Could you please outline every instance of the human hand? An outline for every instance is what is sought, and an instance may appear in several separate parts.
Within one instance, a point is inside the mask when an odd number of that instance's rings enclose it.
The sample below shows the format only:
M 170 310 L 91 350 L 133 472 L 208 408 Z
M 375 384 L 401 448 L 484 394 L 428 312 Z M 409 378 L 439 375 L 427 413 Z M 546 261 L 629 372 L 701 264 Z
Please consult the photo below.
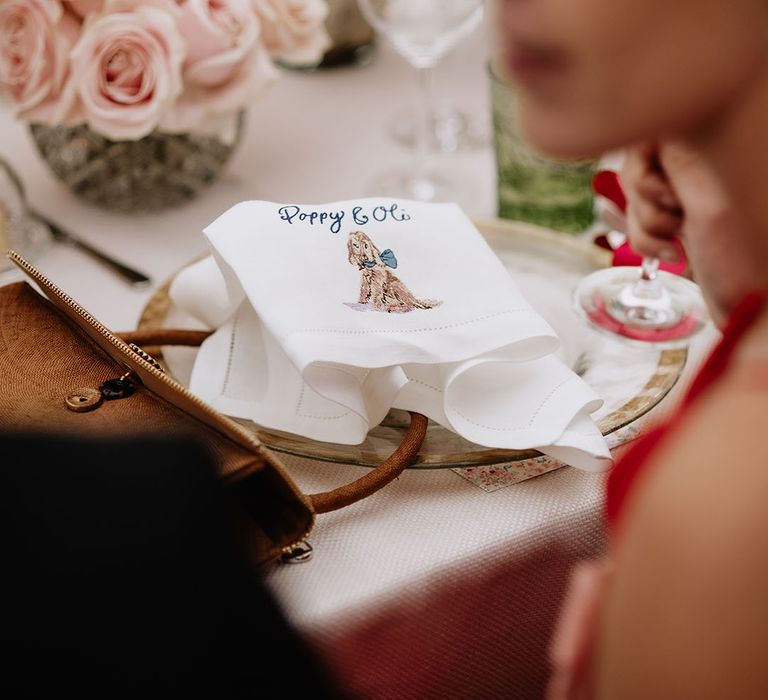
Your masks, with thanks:
M 701 288 L 715 324 L 721 325 L 733 306 L 748 292 L 760 285 L 761 278 L 752 246 L 754 230 L 741 216 L 711 164 L 686 144 L 671 141 L 658 144 L 645 144 L 628 149 L 620 178 L 627 196 L 627 234 L 631 244 L 638 252 L 665 260 L 676 259 L 683 247 L 694 278 Z
M 632 248 L 642 255 L 658 258 L 667 262 L 677 262 L 680 257 L 680 239 L 684 217 L 683 206 L 662 164 L 657 144 L 643 144 L 627 150 L 621 172 L 621 182 L 627 197 L 626 232 Z

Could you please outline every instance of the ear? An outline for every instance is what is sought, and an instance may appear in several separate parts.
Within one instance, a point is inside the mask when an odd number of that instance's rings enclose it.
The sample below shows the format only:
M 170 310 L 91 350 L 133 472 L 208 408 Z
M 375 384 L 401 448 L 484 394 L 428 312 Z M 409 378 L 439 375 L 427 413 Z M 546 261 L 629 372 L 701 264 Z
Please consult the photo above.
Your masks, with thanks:
M 347 240 L 348 256 L 348 261 L 350 264 L 357 265 L 358 268 L 362 267 L 359 262 L 358 257 L 354 251 L 352 244 L 353 240 L 351 235 Z

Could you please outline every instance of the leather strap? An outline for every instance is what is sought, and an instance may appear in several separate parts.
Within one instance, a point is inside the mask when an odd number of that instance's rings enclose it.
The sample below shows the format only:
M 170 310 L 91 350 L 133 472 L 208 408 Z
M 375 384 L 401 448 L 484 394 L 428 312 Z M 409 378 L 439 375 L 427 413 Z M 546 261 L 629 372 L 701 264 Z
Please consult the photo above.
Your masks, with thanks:
M 122 332 L 117 334 L 125 343 L 136 345 L 147 351 L 147 347 L 167 345 L 194 346 L 200 346 L 205 339 L 211 335 L 211 331 L 204 331 L 180 329 L 140 329 L 134 331 Z
M 405 468 L 414 462 L 423 442 L 427 429 L 428 419 L 420 413 L 411 412 L 411 421 L 407 432 L 401 443 L 391 456 L 363 476 L 348 484 L 330 491 L 310 495 L 309 498 L 316 513 L 324 513 L 345 507 L 372 494 L 399 476 Z
M 330 491 L 307 495 L 316 513 L 325 513 L 342 508 L 371 495 L 398 477 L 404 469 L 414 462 L 425 438 L 428 423 L 428 419 L 420 413 L 410 412 L 411 419 L 409 427 L 401 443 L 389 458 L 356 480 Z M 117 334 L 125 343 L 132 343 L 149 352 L 148 348 L 166 345 L 199 346 L 212 332 L 181 329 L 164 329 L 160 328 L 131 331 Z

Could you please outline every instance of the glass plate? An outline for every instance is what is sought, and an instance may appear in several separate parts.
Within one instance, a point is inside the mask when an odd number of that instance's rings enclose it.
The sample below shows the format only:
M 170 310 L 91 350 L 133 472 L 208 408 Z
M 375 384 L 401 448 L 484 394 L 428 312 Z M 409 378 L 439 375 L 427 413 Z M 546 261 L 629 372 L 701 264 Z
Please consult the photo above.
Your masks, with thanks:
M 524 223 L 494 219 L 474 222 L 514 277 L 529 302 L 552 326 L 561 338 L 562 346 L 557 355 L 604 398 L 604 406 L 592 415 L 604 436 L 609 435 L 638 419 L 661 401 L 679 378 L 687 358 L 687 349 L 661 351 L 631 348 L 591 330 L 571 309 L 571 295 L 576 283 L 585 275 L 610 263 L 609 252 L 582 240 Z M 264 445 L 275 451 L 313 459 L 375 467 L 389 456 L 401 442 L 410 418 L 405 411 L 392 410 L 380 425 L 371 429 L 365 441 L 358 445 L 346 445 L 316 441 L 296 435 L 265 429 L 249 421 L 237 421 L 253 431 Z M 541 456 L 537 450 L 500 450 L 471 443 L 450 430 L 430 421 L 425 441 L 416 461 L 410 468 L 458 468 L 522 461 Z M 200 328 L 172 304 L 168 296 L 170 280 L 151 297 L 143 312 L 139 327 L 143 329 L 162 327 Z M 187 385 L 195 350 L 187 348 L 164 348 L 162 361 L 182 384 Z

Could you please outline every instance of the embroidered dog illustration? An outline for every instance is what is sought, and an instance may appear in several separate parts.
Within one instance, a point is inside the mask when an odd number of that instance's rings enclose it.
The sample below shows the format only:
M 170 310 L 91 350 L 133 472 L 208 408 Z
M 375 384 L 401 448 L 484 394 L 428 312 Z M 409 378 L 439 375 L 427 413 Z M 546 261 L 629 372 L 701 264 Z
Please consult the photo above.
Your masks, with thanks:
M 431 299 L 418 299 L 392 271 L 398 264 L 394 254 L 389 248 L 381 252 L 370 238 L 360 230 L 349 233 L 348 242 L 348 261 L 360 270 L 361 276 L 359 304 L 380 312 L 395 313 L 403 313 L 418 309 L 429 309 L 440 305 L 442 301 Z

